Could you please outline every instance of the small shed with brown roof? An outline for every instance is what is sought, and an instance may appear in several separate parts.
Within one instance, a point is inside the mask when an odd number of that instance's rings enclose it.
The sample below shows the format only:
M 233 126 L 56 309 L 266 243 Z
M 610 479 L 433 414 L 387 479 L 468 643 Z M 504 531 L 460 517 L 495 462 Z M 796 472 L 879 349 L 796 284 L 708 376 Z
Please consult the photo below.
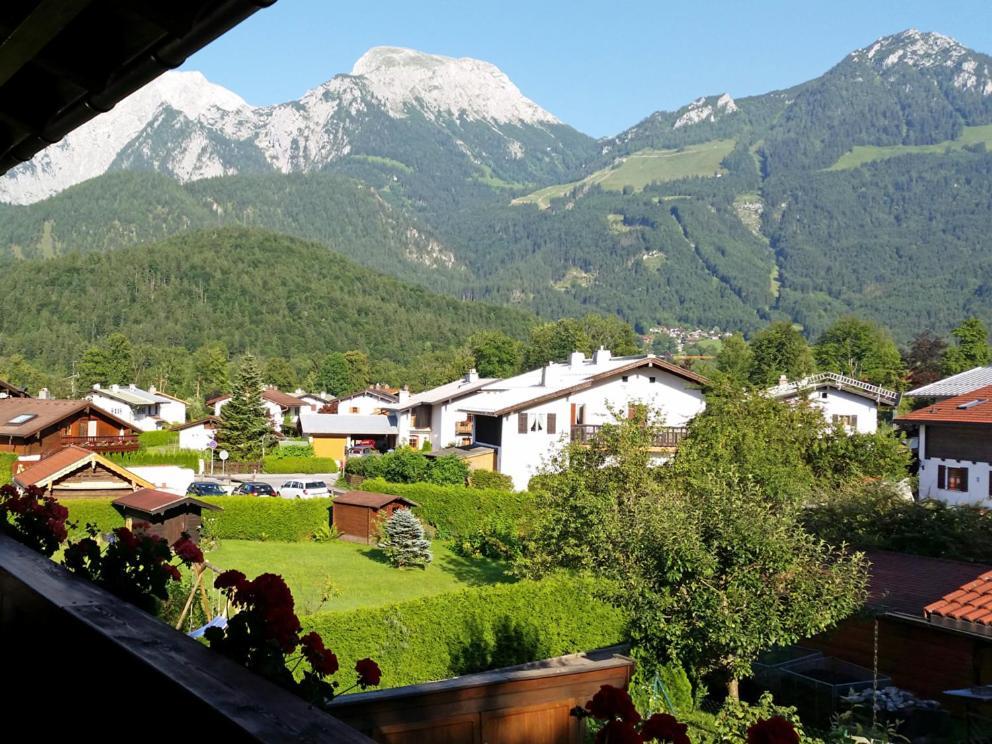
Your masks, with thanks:
M 202 510 L 221 510 L 221 507 L 202 500 L 151 488 L 144 488 L 113 500 L 112 505 L 124 518 L 126 527 L 133 529 L 136 524 L 145 523 L 150 526 L 143 528 L 144 532 L 163 538 L 171 545 L 181 538 L 183 533 L 187 533 L 194 542 L 198 542 L 202 524 Z
M 132 492 L 138 489 L 152 487 L 151 483 L 121 466 L 94 452 L 78 446 L 71 445 L 53 453 L 18 472 L 13 479 L 14 484 L 20 488 L 39 487 L 57 499 L 109 497 L 119 496 L 123 492 Z
M 370 544 L 374 541 L 381 520 L 388 519 L 396 510 L 418 506 L 418 504 L 409 499 L 397 495 L 357 491 L 351 491 L 334 496 L 332 522 L 345 540 Z

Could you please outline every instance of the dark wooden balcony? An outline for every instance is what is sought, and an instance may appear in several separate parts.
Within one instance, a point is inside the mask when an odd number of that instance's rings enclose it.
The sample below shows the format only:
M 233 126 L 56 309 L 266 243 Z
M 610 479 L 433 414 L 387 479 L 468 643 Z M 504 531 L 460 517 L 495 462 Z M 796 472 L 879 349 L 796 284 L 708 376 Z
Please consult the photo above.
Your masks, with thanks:
M 105 436 L 74 436 L 62 435 L 61 442 L 63 446 L 74 445 L 100 453 L 113 453 L 130 452 L 138 450 L 140 446 L 137 433 L 120 436 L 109 435 Z
M 659 427 L 652 443 L 652 449 L 675 450 L 688 433 L 687 427 Z M 601 425 L 575 425 L 571 427 L 571 441 L 582 444 L 586 443 L 595 438 L 601 428 Z

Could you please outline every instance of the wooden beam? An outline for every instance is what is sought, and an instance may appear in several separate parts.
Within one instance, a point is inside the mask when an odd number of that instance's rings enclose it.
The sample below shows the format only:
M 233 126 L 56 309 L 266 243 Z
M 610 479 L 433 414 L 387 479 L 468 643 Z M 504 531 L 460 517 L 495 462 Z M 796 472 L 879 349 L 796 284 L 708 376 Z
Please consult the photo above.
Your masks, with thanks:
M 60 33 L 75 17 L 91 4 L 93 0 L 43 0 L 35 8 L 0 44 L 0 86 L 5 84 Z

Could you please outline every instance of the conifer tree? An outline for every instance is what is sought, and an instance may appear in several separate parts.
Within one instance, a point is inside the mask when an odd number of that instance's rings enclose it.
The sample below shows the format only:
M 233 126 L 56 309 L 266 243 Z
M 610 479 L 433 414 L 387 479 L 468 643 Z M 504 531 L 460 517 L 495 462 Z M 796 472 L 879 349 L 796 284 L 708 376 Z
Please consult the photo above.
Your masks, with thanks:
M 410 509 L 399 509 L 388 519 L 383 528 L 384 538 L 380 540 L 379 545 L 396 568 L 419 565 L 424 567 L 433 560 L 429 542 L 425 537 L 423 526 Z
M 228 451 L 232 459 L 244 461 L 259 458 L 264 450 L 268 450 L 274 446 L 275 438 L 270 419 L 261 398 L 263 388 L 260 370 L 253 356 L 249 354 L 243 358 L 230 399 L 221 409 L 220 424 L 217 435 L 219 445 Z

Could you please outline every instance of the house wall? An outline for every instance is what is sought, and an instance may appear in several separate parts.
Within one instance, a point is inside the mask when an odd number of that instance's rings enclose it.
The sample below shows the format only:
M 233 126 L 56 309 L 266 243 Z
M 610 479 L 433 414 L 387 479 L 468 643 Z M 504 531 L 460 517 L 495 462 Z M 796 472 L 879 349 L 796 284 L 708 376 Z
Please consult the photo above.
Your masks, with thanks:
M 344 414 L 367 415 L 374 415 L 382 409 L 388 404 L 377 397 L 366 394 L 362 394 L 355 397 L 340 401 L 338 413 Z M 352 410 L 355 408 L 359 410 Z
M 980 504 L 988 507 L 992 490 L 992 465 L 987 462 L 931 456 L 927 446 L 927 436 L 931 427 L 921 424 L 919 432 L 920 467 L 918 473 L 920 498 L 928 498 L 942 501 L 949 504 Z M 938 488 L 938 474 L 940 466 L 968 469 L 968 488 L 966 492 L 948 489 L 945 477 L 945 488 Z M 940 447 L 939 454 L 950 454 L 946 443 Z
M 838 415 L 848 416 L 852 415 L 857 416 L 857 424 L 854 430 L 858 433 L 875 433 L 877 429 L 877 406 L 875 402 L 849 392 L 832 389 L 822 389 L 812 391 L 806 396 L 813 406 L 820 408 L 828 425 L 833 425 L 833 416 Z
M 99 391 L 93 391 L 86 395 L 86 399 L 93 403 L 96 406 L 129 423 L 133 424 L 137 428 L 143 431 L 148 429 L 142 426 L 136 424 L 133 408 L 121 401 L 104 395 Z
M 186 422 L 186 404 L 179 401 L 170 401 L 166 403 L 159 404 L 159 415 L 162 420 L 171 424 L 181 424 Z
M 213 438 L 216 431 L 214 427 L 208 427 L 205 423 L 195 426 L 180 430 L 179 435 L 178 445 L 180 449 L 189 450 L 203 450 L 207 448 L 208 444 Z
M 333 523 L 344 539 L 360 542 L 367 544 L 371 542 L 371 533 L 373 518 L 373 512 L 371 508 L 350 504 L 342 504 L 334 503 L 332 509 Z
M 67 417 L 61 422 L 25 439 L 5 436 L 0 437 L 0 451 L 25 455 L 45 454 L 62 448 L 65 444 L 62 436 L 77 437 L 90 435 L 89 424 L 91 420 L 95 421 L 95 436 L 100 437 L 111 437 L 122 436 L 132 431 L 121 428 L 116 422 L 102 418 L 98 409 L 91 414 L 81 411 Z
M 347 436 L 343 435 L 322 435 L 309 437 L 316 457 L 331 458 L 341 463 L 346 459 Z

